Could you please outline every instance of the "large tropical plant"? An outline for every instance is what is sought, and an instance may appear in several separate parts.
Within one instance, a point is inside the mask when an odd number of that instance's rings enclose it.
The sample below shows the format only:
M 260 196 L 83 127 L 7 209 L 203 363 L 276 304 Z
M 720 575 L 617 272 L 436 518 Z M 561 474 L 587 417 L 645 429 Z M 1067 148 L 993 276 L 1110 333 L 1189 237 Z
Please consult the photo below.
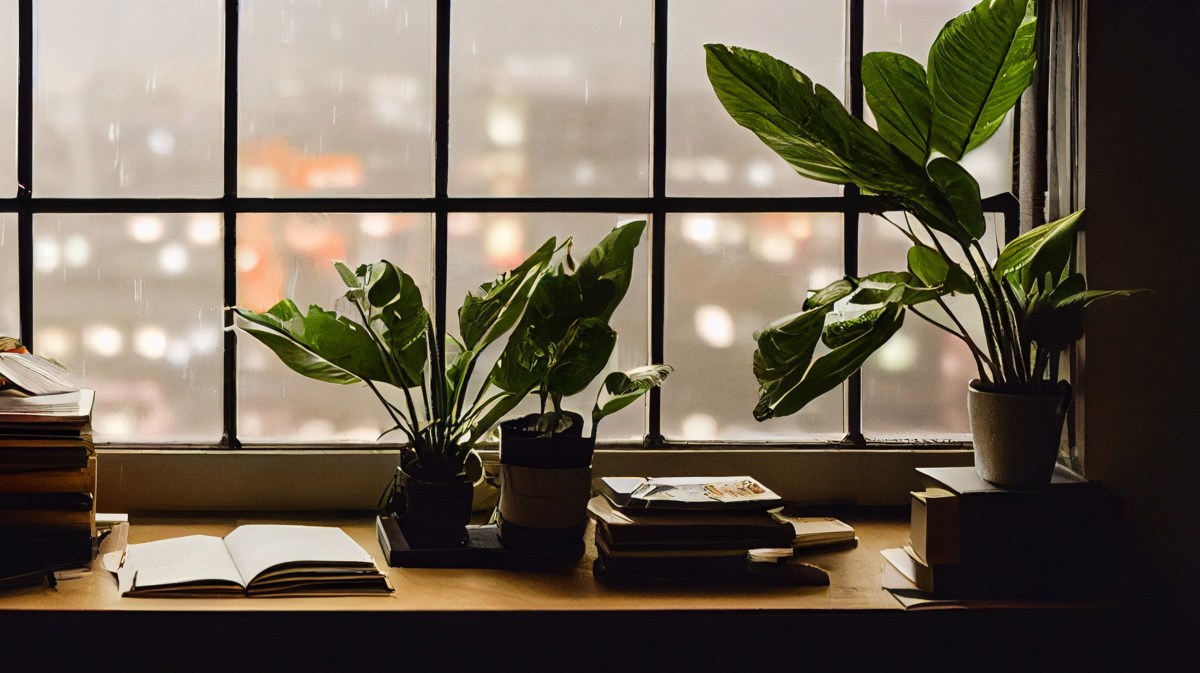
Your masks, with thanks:
M 760 385 L 760 399 L 753 413 L 758 420 L 791 414 L 847 379 L 900 328 L 908 311 L 961 339 L 972 353 L 981 381 L 994 388 L 1018 392 L 1054 388 L 1060 353 L 1083 334 L 1083 308 L 1096 299 L 1130 292 L 1089 290 L 1072 262 L 1081 212 L 1038 227 L 1007 243 L 997 259 L 989 259 L 980 243 L 986 228 L 978 183 L 958 162 L 993 135 L 1030 82 L 1035 68 L 1035 3 L 1031 0 L 987 0 L 945 24 L 928 53 L 928 69 L 908 56 L 882 51 L 863 57 L 862 78 L 867 103 L 877 119 L 878 131 L 850 114 L 834 94 L 791 66 L 762 52 L 716 44 L 706 45 L 708 76 L 721 103 L 737 122 L 753 132 L 802 176 L 825 182 L 853 185 L 878 198 L 880 212 L 902 211 L 903 220 L 887 220 L 911 241 L 906 269 L 845 278 L 809 293 L 799 312 L 776 320 L 755 334 L 754 371 Z M 982 334 L 973 334 L 944 298 L 952 293 L 971 296 L 981 318 Z M 823 342 L 829 351 L 816 357 L 817 342 Z
M 570 303 L 570 295 L 554 291 L 561 279 L 560 266 L 570 263 L 571 242 L 550 238 L 520 265 L 466 295 L 459 311 L 459 334 L 440 344 L 419 288 L 410 275 L 386 260 L 352 269 L 340 262 L 333 264 L 347 288 L 348 316 L 314 305 L 304 314 L 291 299 L 283 299 L 264 313 L 234 306 L 238 327 L 270 348 L 286 366 L 309 378 L 337 384 L 364 384 L 375 394 L 395 425 L 386 433 L 399 432 L 408 440 L 401 448 L 401 471 L 427 483 L 463 480 L 466 460 L 473 446 L 526 396 L 537 389 L 559 402 L 562 394 L 574 393 L 581 377 L 590 373 L 585 386 L 608 361 L 614 339 L 594 338 L 592 320 L 602 315 L 604 326 L 627 286 L 633 251 L 646 223 L 641 220 L 617 228 L 587 256 L 574 278 L 591 289 L 583 296 L 592 297 L 607 293 L 612 301 L 600 311 Z M 506 338 L 503 354 L 479 382 L 474 378 L 486 348 Z M 554 320 L 554 327 L 541 329 L 541 322 Z M 532 368 L 526 373 L 517 372 L 522 362 Z M 634 393 L 623 389 L 623 401 Z M 531 334 L 546 335 L 544 340 L 534 339 Z M 637 372 L 622 375 L 638 380 Z M 542 348 L 544 358 L 530 342 Z

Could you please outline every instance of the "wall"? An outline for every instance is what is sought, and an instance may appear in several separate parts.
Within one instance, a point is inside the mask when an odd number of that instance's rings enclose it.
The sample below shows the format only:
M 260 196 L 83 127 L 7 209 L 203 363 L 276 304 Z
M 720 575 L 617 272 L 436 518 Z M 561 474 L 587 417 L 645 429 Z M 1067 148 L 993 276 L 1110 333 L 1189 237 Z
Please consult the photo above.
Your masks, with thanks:
M 1095 306 L 1089 317 L 1083 385 L 1087 410 L 1084 422 L 1085 470 L 1124 498 L 1134 534 L 1143 546 L 1145 576 L 1163 581 L 1156 626 L 1194 629 L 1200 622 L 1200 589 L 1196 567 L 1200 542 L 1200 462 L 1196 451 L 1200 440 L 1200 388 L 1196 378 L 1200 370 L 1200 222 L 1193 204 L 1199 191 L 1196 179 L 1200 50 L 1197 46 L 1197 9 L 1190 3 L 1119 3 L 1112 0 L 1093 0 L 1088 7 L 1086 86 L 1086 218 L 1085 251 L 1089 284 L 1095 288 L 1148 287 L 1156 294 Z

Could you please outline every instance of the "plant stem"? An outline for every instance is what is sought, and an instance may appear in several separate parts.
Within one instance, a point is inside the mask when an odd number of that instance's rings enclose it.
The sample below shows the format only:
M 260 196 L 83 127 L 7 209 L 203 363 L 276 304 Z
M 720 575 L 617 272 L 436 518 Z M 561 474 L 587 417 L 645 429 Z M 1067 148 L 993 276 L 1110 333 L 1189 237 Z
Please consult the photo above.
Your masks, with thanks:
M 1015 299 L 1010 293 L 1006 293 L 1002 283 L 996 279 L 994 268 L 990 265 L 977 241 L 973 241 L 972 246 L 984 268 L 993 297 L 996 302 L 996 310 L 1001 322 L 1001 328 L 1005 333 L 1006 341 L 1012 356 L 1012 364 L 1017 376 L 1016 381 L 1019 385 L 1028 382 L 1028 361 L 1025 356 L 1013 311 L 1016 305 Z M 968 257 L 972 256 L 971 251 L 967 250 Z
M 989 352 L 994 362 L 998 364 L 1000 370 L 995 372 L 1000 382 L 1013 381 L 1017 378 L 1012 360 L 1011 353 L 1005 353 L 1003 358 L 999 349 L 1003 346 L 1004 336 L 998 314 L 999 308 L 993 295 L 985 273 L 979 266 L 973 257 L 968 247 L 963 245 L 967 260 L 975 275 L 975 284 L 979 292 L 975 294 L 985 325 L 985 332 L 988 339 Z
M 403 392 L 411 421 L 414 430 L 416 429 L 418 417 L 411 393 L 405 385 L 403 373 L 396 364 L 394 356 L 386 344 L 372 326 L 373 314 L 365 310 L 356 297 L 350 300 L 358 311 L 368 334 L 384 356 L 383 363 L 389 374 Z M 368 384 L 383 404 L 391 411 L 391 405 L 369 380 Z M 406 433 L 412 438 L 413 433 Z
M 985 382 L 990 383 L 991 379 L 988 374 L 988 370 L 984 366 L 985 361 L 991 369 L 993 366 L 982 353 L 966 331 L 945 305 L 939 297 L 938 301 L 954 323 L 958 326 L 961 332 L 956 332 L 940 322 L 925 314 L 915 307 L 908 307 L 912 312 L 930 324 L 962 340 L 968 347 L 974 360 L 981 379 Z
M 433 407 L 433 416 L 429 428 L 434 440 L 434 446 L 445 447 L 447 418 L 446 413 L 445 382 L 444 377 L 445 365 L 441 348 L 431 320 L 426 320 L 427 336 L 427 346 L 430 357 L 430 384 Z
M 410 443 L 415 443 L 415 438 L 413 433 L 404 421 L 403 415 L 397 415 L 398 410 L 389 402 L 386 399 L 372 381 L 368 379 L 362 379 L 383 405 L 398 428 L 402 430 L 409 439 Z

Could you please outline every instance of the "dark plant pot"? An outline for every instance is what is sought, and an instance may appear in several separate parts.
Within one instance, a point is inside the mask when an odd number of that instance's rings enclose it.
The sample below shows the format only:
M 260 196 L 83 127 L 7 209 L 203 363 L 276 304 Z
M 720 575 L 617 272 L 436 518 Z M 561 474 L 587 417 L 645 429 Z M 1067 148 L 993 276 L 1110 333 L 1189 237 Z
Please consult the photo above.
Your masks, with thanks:
M 1071 387 L 1066 381 L 1060 381 L 1055 391 L 1046 393 L 1010 392 L 990 390 L 977 379 L 969 384 L 968 408 L 973 440 L 976 472 L 985 480 L 1005 487 L 1024 488 L 1044 486 L 1050 483 L 1055 468 L 1066 412 L 1071 400 Z
M 573 422 L 569 428 L 545 438 L 534 428 L 539 415 L 533 414 L 500 423 L 500 459 L 502 464 L 536 468 L 577 468 L 590 466 L 595 445 L 594 438 L 582 436 L 583 420 L 581 415 L 571 412 L 564 412 Z
M 501 543 L 513 553 L 564 558 L 577 558 L 583 554 L 583 535 L 587 521 L 587 503 L 591 494 L 591 460 L 594 449 L 594 438 L 582 436 L 582 417 L 571 413 L 575 422 L 564 433 L 543 437 L 528 428 L 538 419 L 536 414 L 500 424 L 501 487 L 499 505 L 500 520 L 499 528 Z
M 474 484 L 466 481 L 439 483 L 422 481 L 402 473 L 399 486 L 389 502 L 388 508 L 412 548 L 447 548 L 461 546 L 467 538 L 466 527 L 470 520 Z

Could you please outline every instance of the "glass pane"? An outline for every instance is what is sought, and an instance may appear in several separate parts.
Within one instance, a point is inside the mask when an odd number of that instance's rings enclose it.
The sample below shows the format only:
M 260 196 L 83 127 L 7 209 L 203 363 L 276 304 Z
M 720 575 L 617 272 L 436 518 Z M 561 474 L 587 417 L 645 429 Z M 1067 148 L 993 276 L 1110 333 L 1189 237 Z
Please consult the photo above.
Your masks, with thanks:
M 238 305 L 264 312 L 282 298 L 292 298 L 304 312 L 311 303 L 341 312 L 352 309 L 342 298 L 346 289 L 331 262 L 340 259 L 352 267 L 386 258 L 409 273 L 419 283 L 427 306 L 431 305 L 429 276 L 430 220 L 429 214 L 275 214 L 249 213 L 239 216 L 237 249 Z M 373 441 L 392 424 L 380 403 L 363 383 L 343 386 L 309 379 L 284 366 L 271 350 L 252 337 L 238 333 L 238 433 L 243 442 L 272 442 Z M 402 441 L 402 437 L 388 437 L 389 441 Z
M 886 51 L 904 54 L 926 66 L 930 47 L 943 26 L 957 15 L 967 11 L 977 4 L 977 0 L 865 0 L 864 48 L 866 52 Z M 961 163 L 979 182 L 982 195 L 987 196 L 1012 191 L 1012 116 L 1010 113 L 993 137 L 965 157 Z M 867 105 L 865 114 L 869 124 L 876 125 Z
M 432 194 L 433 3 L 429 0 L 400 2 L 332 3 L 315 0 L 242 0 L 240 18 L 239 193 L 252 196 L 330 195 L 427 196 Z
M 37 351 L 64 364 L 98 392 L 92 426 L 98 442 L 216 442 L 222 433 L 222 228 L 219 216 L 213 214 L 57 215 L 34 216 L 34 323 Z
M 569 236 L 573 241 L 573 254 L 577 262 L 618 223 L 646 217 L 617 216 L 609 214 L 565 214 L 549 213 L 527 214 L 491 213 L 487 214 L 457 213 L 449 218 L 449 267 L 447 271 L 448 331 L 458 335 L 457 312 L 467 292 L 477 290 L 480 285 L 515 267 L 550 237 L 556 237 L 560 243 Z M 647 231 L 635 254 L 633 276 L 626 295 L 609 323 L 619 336 L 607 371 L 624 371 L 648 363 L 648 291 L 647 270 L 649 247 Z M 644 399 L 605 419 L 599 436 L 600 440 L 641 439 L 645 433 L 645 403 Z M 601 375 L 587 390 L 564 400 L 564 407 L 584 416 L 590 429 L 590 413 L 602 380 Z M 498 342 L 481 358 L 474 381 L 477 386 L 500 354 L 503 344 Z M 514 417 L 538 411 L 537 398 L 529 398 L 509 415 Z M 671 386 L 675 380 L 669 379 L 665 385 Z
M 453 4 L 449 189 L 454 195 L 539 196 L 644 196 L 648 194 L 652 63 L 651 7 L 645 0 L 609 0 L 601 3 L 578 0 L 509 0 L 505 2 L 458 2 Z
M 912 439 L 935 438 L 967 439 L 969 434 L 966 409 L 966 384 L 978 374 L 969 350 L 961 340 L 929 324 L 910 311 L 900 331 L 867 361 L 862 370 L 863 412 L 863 433 L 870 439 Z M 864 274 L 885 270 L 905 270 L 907 251 L 911 244 L 900 232 L 879 217 L 863 215 L 861 219 L 860 271 Z M 968 296 L 949 296 L 946 301 L 978 344 L 983 347 L 981 318 L 974 300 Z M 986 254 L 994 261 L 998 248 L 997 236 L 1003 233 L 1002 217 L 988 214 L 989 232 L 980 240 Z M 962 262 L 961 250 L 949 237 L 940 237 L 945 248 Z M 947 323 L 944 311 L 923 305 L 920 310 L 930 317 Z M 894 222 L 904 223 L 903 213 L 891 213 L 886 216 Z
M 714 214 L 695 213 L 668 216 L 667 249 L 665 357 L 677 370 L 662 392 L 664 437 L 683 440 L 821 440 L 841 438 L 843 431 L 843 408 L 840 388 L 825 395 L 794 415 L 758 423 L 751 414 L 759 396 L 752 366 L 755 343 L 751 334 L 776 319 L 799 310 L 808 289 L 822 287 L 843 276 L 843 230 L 841 214 Z
M 0 129 L 5 129 L 5 133 L 0 133 L 0 198 L 8 198 L 16 195 L 17 189 L 16 166 L 16 120 L 19 46 L 18 39 L 18 0 L 2 0 L 0 4 L 0 46 L 0 89 Z
M 8 298 L 0 307 L 0 336 L 9 336 L 20 339 L 19 291 L 18 238 L 17 214 L 13 213 L 0 213 L 0 295 Z
M 794 66 L 841 98 L 846 90 L 845 2 L 838 0 L 799 2 L 784 0 L 693 0 L 672 4 L 669 12 L 667 189 L 670 194 L 684 196 L 825 196 L 838 194 L 841 187 L 802 178 L 751 132 L 739 126 L 727 113 L 714 94 L 706 73 L 704 43 L 718 43 L 764 51 Z
M 43 0 L 37 3 L 37 26 L 34 135 L 35 193 L 40 196 L 89 197 L 195 197 L 220 195 L 222 187 L 223 69 L 223 2 L 219 0 L 108 0 L 104 2 L 79 2 L 71 0 Z

